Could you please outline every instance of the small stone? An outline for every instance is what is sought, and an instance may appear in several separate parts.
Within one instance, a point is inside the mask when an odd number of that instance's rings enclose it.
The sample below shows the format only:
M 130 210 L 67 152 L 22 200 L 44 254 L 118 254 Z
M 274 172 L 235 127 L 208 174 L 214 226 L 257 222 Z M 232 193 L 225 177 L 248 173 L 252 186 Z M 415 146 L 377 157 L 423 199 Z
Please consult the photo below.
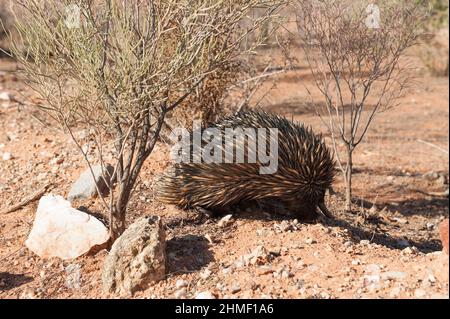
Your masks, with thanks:
M 232 219 L 233 215 L 231 214 L 225 216 L 218 222 L 218 226 L 223 228 L 228 226 L 232 224 Z
M 182 287 L 187 287 L 189 283 L 186 281 L 182 279 L 178 279 L 180 280 L 177 280 L 175 285 L 177 289 L 184 288 Z
M 418 253 L 418 249 L 415 247 L 406 247 L 406 248 L 402 250 L 401 254 L 404 255 L 414 255 Z
M 432 231 L 434 229 L 435 225 L 432 223 L 428 223 L 426 224 L 426 228 L 428 231 Z
M 246 266 L 246 261 L 245 261 L 243 256 L 239 257 L 234 263 L 234 266 L 237 268 L 241 268 L 245 266 Z M 227 268 L 225 268 L 222 270 L 224 274 L 228 274 L 229 273 L 229 269 Z
M 174 293 L 174 297 L 178 299 L 183 298 L 186 296 L 187 291 L 185 287 L 182 288 L 178 290 Z
M 370 245 L 370 241 L 368 240 L 362 240 L 361 239 L 360 244 L 364 246 Z
M 241 262 L 244 266 L 251 265 L 262 265 L 270 261 L 274 257 L 261 245 L 259 245 L 249 254 L 242 256 L 236 260 L 235 265 L 239 264 L 240 266 Z
M 309 245 L 314 244 L 318 243 L 317 242 L 316 240 L 311 238 L 307 238 L 305 241 L 305 243 Z
M 222 269 L 222 273 L 225 275 L 232 274 L 233 272 L 233 267 L 227 267 L 229 268 L 224 268 Z M 241 265 L 237 263 L 236 264 L 235 262 L 234 267 L 239 268 L 245 267 L 244 266 L 244 264 Z
M 4 154 L 3 152 L 2 159 L 5 161 L 9 161 L 12 157 L 12 155 L 10 153 L 6 152 Z
M 425 279 L 425 281 L 426 281 L 432 284 L 436 283 L 436 279 L 434 275 L 433 274 L 429 274 Z
M 353 242 L 349 241 L 345 241 L 347 242 L 344 242 L 343 246 L 344 244 L 344 247 L 351 247 L 353 244 Z
M 433 181 L 439 178 L 439 173 L 435 172 L 431 171 L 433 172 L 429 172 L 423 175 L 424 178 L 430 181 Z
M 231 293 L 234 294 L 240 291 L 241 291 L 241 286 L 240 288 L 239 284 L 234 284 L 231 288 Z
M 306 267 L 306 264 L 302 261 L 301 260 L 297 262 L 297 267 L 300 269 L 302 269 Z
M 355 260 L 352 260 L 351 264 L 354 265 L 360 265 L 361 263 L 362 262 L 358 259 L 353 259 Z
M 216 299 L 216 298 L 212 293 L 208 291 L 203 291 L 205 292 L 201 292 L 196 295 L 195 299 Z
M 277 224 L 277 228 L 283 232 L 286 232 L 290 230 L 291 228 L 291 226 L 288 221 L 285 220 L 283 221 L 278 225 Z
M 7 101 L 7 102 L 11 100 L 11 96 L 10 93 L 6 92 L 7 91 L 3 91 L 1 92 L 0 93 L 0 100 L 3 101 Z
M 103 170 L 101 165 L 92 166 L 92 173 L 89 168 L 84 171 L 77 180 L 72 186 L 69 192 L 68 199 L 71 202 L 78 199 L 85 199 L 93 197 L 97 194 L 97 186 L 102 195 L 106 195 L 109 191 L 107 184 L 109 183 L 109 179 L 112 175 L 115 169 L 110 165 L 106 165 L 104 174 L 106 176 L 102 176 Z
M 308 266 L 308 271 L 313 272 L 317 271 L 318 269 L 319 271 L 319 266 L 315 265 L 316 264 L 312 264 Z

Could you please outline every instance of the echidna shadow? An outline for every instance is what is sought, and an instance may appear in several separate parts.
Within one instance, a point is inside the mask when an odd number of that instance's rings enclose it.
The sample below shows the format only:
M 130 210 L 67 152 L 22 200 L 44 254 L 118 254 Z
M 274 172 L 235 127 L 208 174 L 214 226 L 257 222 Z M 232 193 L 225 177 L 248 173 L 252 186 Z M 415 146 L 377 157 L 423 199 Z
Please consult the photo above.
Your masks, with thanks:
M 225 212 L 234 206 L 254 202 L 258 202 L 266 206 L 275 203 L 275 207 L 284 207 L 283 211 L 289 212 L 297 218 L 303 221 L 315 220 L 321 213 L 331 219 L 332 215 L 328 210 L 324 201 L 326 190 L 332 186 L 335 174 L 335 162 L 331 152 L 324 143 L 321 135 L 315 135 L 312 129 L 301 124 L 290 121 L 285 118 L 271 113 L 256 111 L 247 111 L 238 113 L 220 120 L 211 126 L 224 134 L 230 129 L 266 129 L 275 128 L 279 130 L 277 134 L 278 166 L 276 172 L 269 174 L 261 174 L 261 164 L 259 159 L 255 162 L 249 162 L 250 154 L 247 148 L 250 143 L 234 143 L 233 147 L 234 155 L 239 149 L 245 153 L 245 163 L 207 163 L 202 161 L 198 163 L 174 163 L 157 181 L 155 190 L 156 198 L 165 203 L 175 205 L 185 209 L 198 208 L 219 213 Z M 223 155 L 229 151 L 222 142 L 221 149 Z M 190 154 L 192 160 L 194 148 L 190 144 Z

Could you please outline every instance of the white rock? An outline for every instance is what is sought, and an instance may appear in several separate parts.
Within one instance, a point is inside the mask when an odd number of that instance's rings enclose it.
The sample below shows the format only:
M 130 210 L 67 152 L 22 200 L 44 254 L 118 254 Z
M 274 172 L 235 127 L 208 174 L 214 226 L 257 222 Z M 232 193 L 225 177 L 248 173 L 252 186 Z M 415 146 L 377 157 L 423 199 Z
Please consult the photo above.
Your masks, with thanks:
M 85 213 L 72 208 L 70 203 L 60 196 L 48 195 L 40 199 L 32 229 L 25 243 L 28 248 L 42 258 L 58 257 L 64 259 L 72 259 L 80 256 L 87 252 L 94 246 L 104 244 L 109 238 L 108 230 L 98 219 Z
M 224 216 L 218 223 L 218 226 L 221 227 L 225 227 L 231 224 L 232 222 L 231 218 L 234 216 L 231 214 Z
M 102 194 L 105 195 L 107 194 L 109 190 L 107 185 L 109 182 L 109 177 L 114 173 L 114 169 L 111 165 L 107 164 L 103 169 L 101 165 L 96 165 L 92 166 L 92 172 L 89 168 L 84 171 L 77 180 L 72 186 L 69 192 L 68 199 L 71 202 L 77 199 L 83 199 L 90 198 L 97 195 L 97 187 Z M 103 173 L 106 175 L 103 177 Z
M 11 159 L 12 157 L 10 153 L 6 152 L 4 154 L 3 152 L 2 159 L 5 161 L 7 161 Z
M 175 285 L 177 289 L 184 288 L 182 287 L 186 287 L 188 286 L 188 282 L 184 280 L 180 279 L 178 280 L 177 280 Z
M 10 93 L 9 93 L 5 91 L 1 92 L 0 93 L 0 100 L 3 101 L 9 101 L 11 100 L 11 96 Z
M 203 291 L 205 292 L 201 292 L 196 295 L 195 299 L 216 299 L 216 298 L 212 293 L 208 291 Z

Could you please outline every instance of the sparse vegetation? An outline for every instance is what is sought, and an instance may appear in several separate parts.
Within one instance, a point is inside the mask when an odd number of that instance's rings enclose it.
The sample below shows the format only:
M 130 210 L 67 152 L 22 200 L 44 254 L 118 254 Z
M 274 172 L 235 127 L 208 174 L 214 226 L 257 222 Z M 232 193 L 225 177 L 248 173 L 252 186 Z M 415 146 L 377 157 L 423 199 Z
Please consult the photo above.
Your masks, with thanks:
M 298 0 L 298 30 L 307 59 L 317 87 L 325 99 L 325 108 L 317 110 L 318 115 L 323 119 L 331 134 L 339 168 L 343 172 L 346 189 L 346 210 L 351 210 L 352 194 L 353 152 L 364 139 L 365 135 L 377 114 L 395 106 L 399 98 L 404 94 L 412 79 L 405 62 L 401 60 L 406 50 L 417 43 L 421 34 L 424 15 L 423 7 L 408 1 L 377 1 L 378 8 L 366 1 L 314 0 Z M 337 146 L 339 142 L 345 143 L 345 154 L 339 154 Z
M 17 29 L 22 41 L 14 42 L 13 50 L 15 58 L 21 63 L 27 82 L 46 102 L 42 107 L 74 140 L 91 168 L 92 161 L 98 161 L 105 167 L 106 140 L 111 137 L 114 142 L 113 160 L 114 172 L 109 180 L 118 182 L 109 184 L 110 193 L 109 200 L 101 198 L 110 212 L 110 231 L 112 242 L 125 230 L 125 212 L 143 164 L 151 153 L 159 136 L 167 115 L 200 92 L 219 74 L 232 66 L 240 55 L 252 52 L 263 40 L 254 41 L 253 45 L 243 50 L 237 50 L 247 35 L 253 32 L 269 18 L 274 15 L 283 2 L 262 0 L 220 2 L 209 0 L 183 1 L 136 1 L 126 2 L 111 0 L 103 2 L 79 0 L 74 7 L 73 1 L 51 1 L 21 0 L 16 2 L 22 9 L 22 15 L 17 17 Z M 88 156 L 89 149 L 85 149 L 73 131 L 77 125 L 88 126 L 90 147 L 96 151 L 95 159 Z M 264 14 L 256 19 L 247 19 L 247 13 L 254 7 L 264 8 Z M 248 25 L 244 30 L 239 24 L 245 19 Z M 205 89 L 196 103 L 201 104 Z

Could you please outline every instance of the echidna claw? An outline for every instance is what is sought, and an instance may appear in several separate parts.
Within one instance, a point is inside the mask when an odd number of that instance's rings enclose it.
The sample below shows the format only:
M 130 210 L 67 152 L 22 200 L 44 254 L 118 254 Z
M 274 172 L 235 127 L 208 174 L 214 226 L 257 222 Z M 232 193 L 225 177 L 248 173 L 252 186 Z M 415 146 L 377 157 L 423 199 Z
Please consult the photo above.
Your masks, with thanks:
M 327 208 L 324 203 L 325 202 L 320 202 L 318 205 L 318 206 L 320 210 L 324 216 L 330 218 L 334 218 L 334 216 L 332 214 Z

